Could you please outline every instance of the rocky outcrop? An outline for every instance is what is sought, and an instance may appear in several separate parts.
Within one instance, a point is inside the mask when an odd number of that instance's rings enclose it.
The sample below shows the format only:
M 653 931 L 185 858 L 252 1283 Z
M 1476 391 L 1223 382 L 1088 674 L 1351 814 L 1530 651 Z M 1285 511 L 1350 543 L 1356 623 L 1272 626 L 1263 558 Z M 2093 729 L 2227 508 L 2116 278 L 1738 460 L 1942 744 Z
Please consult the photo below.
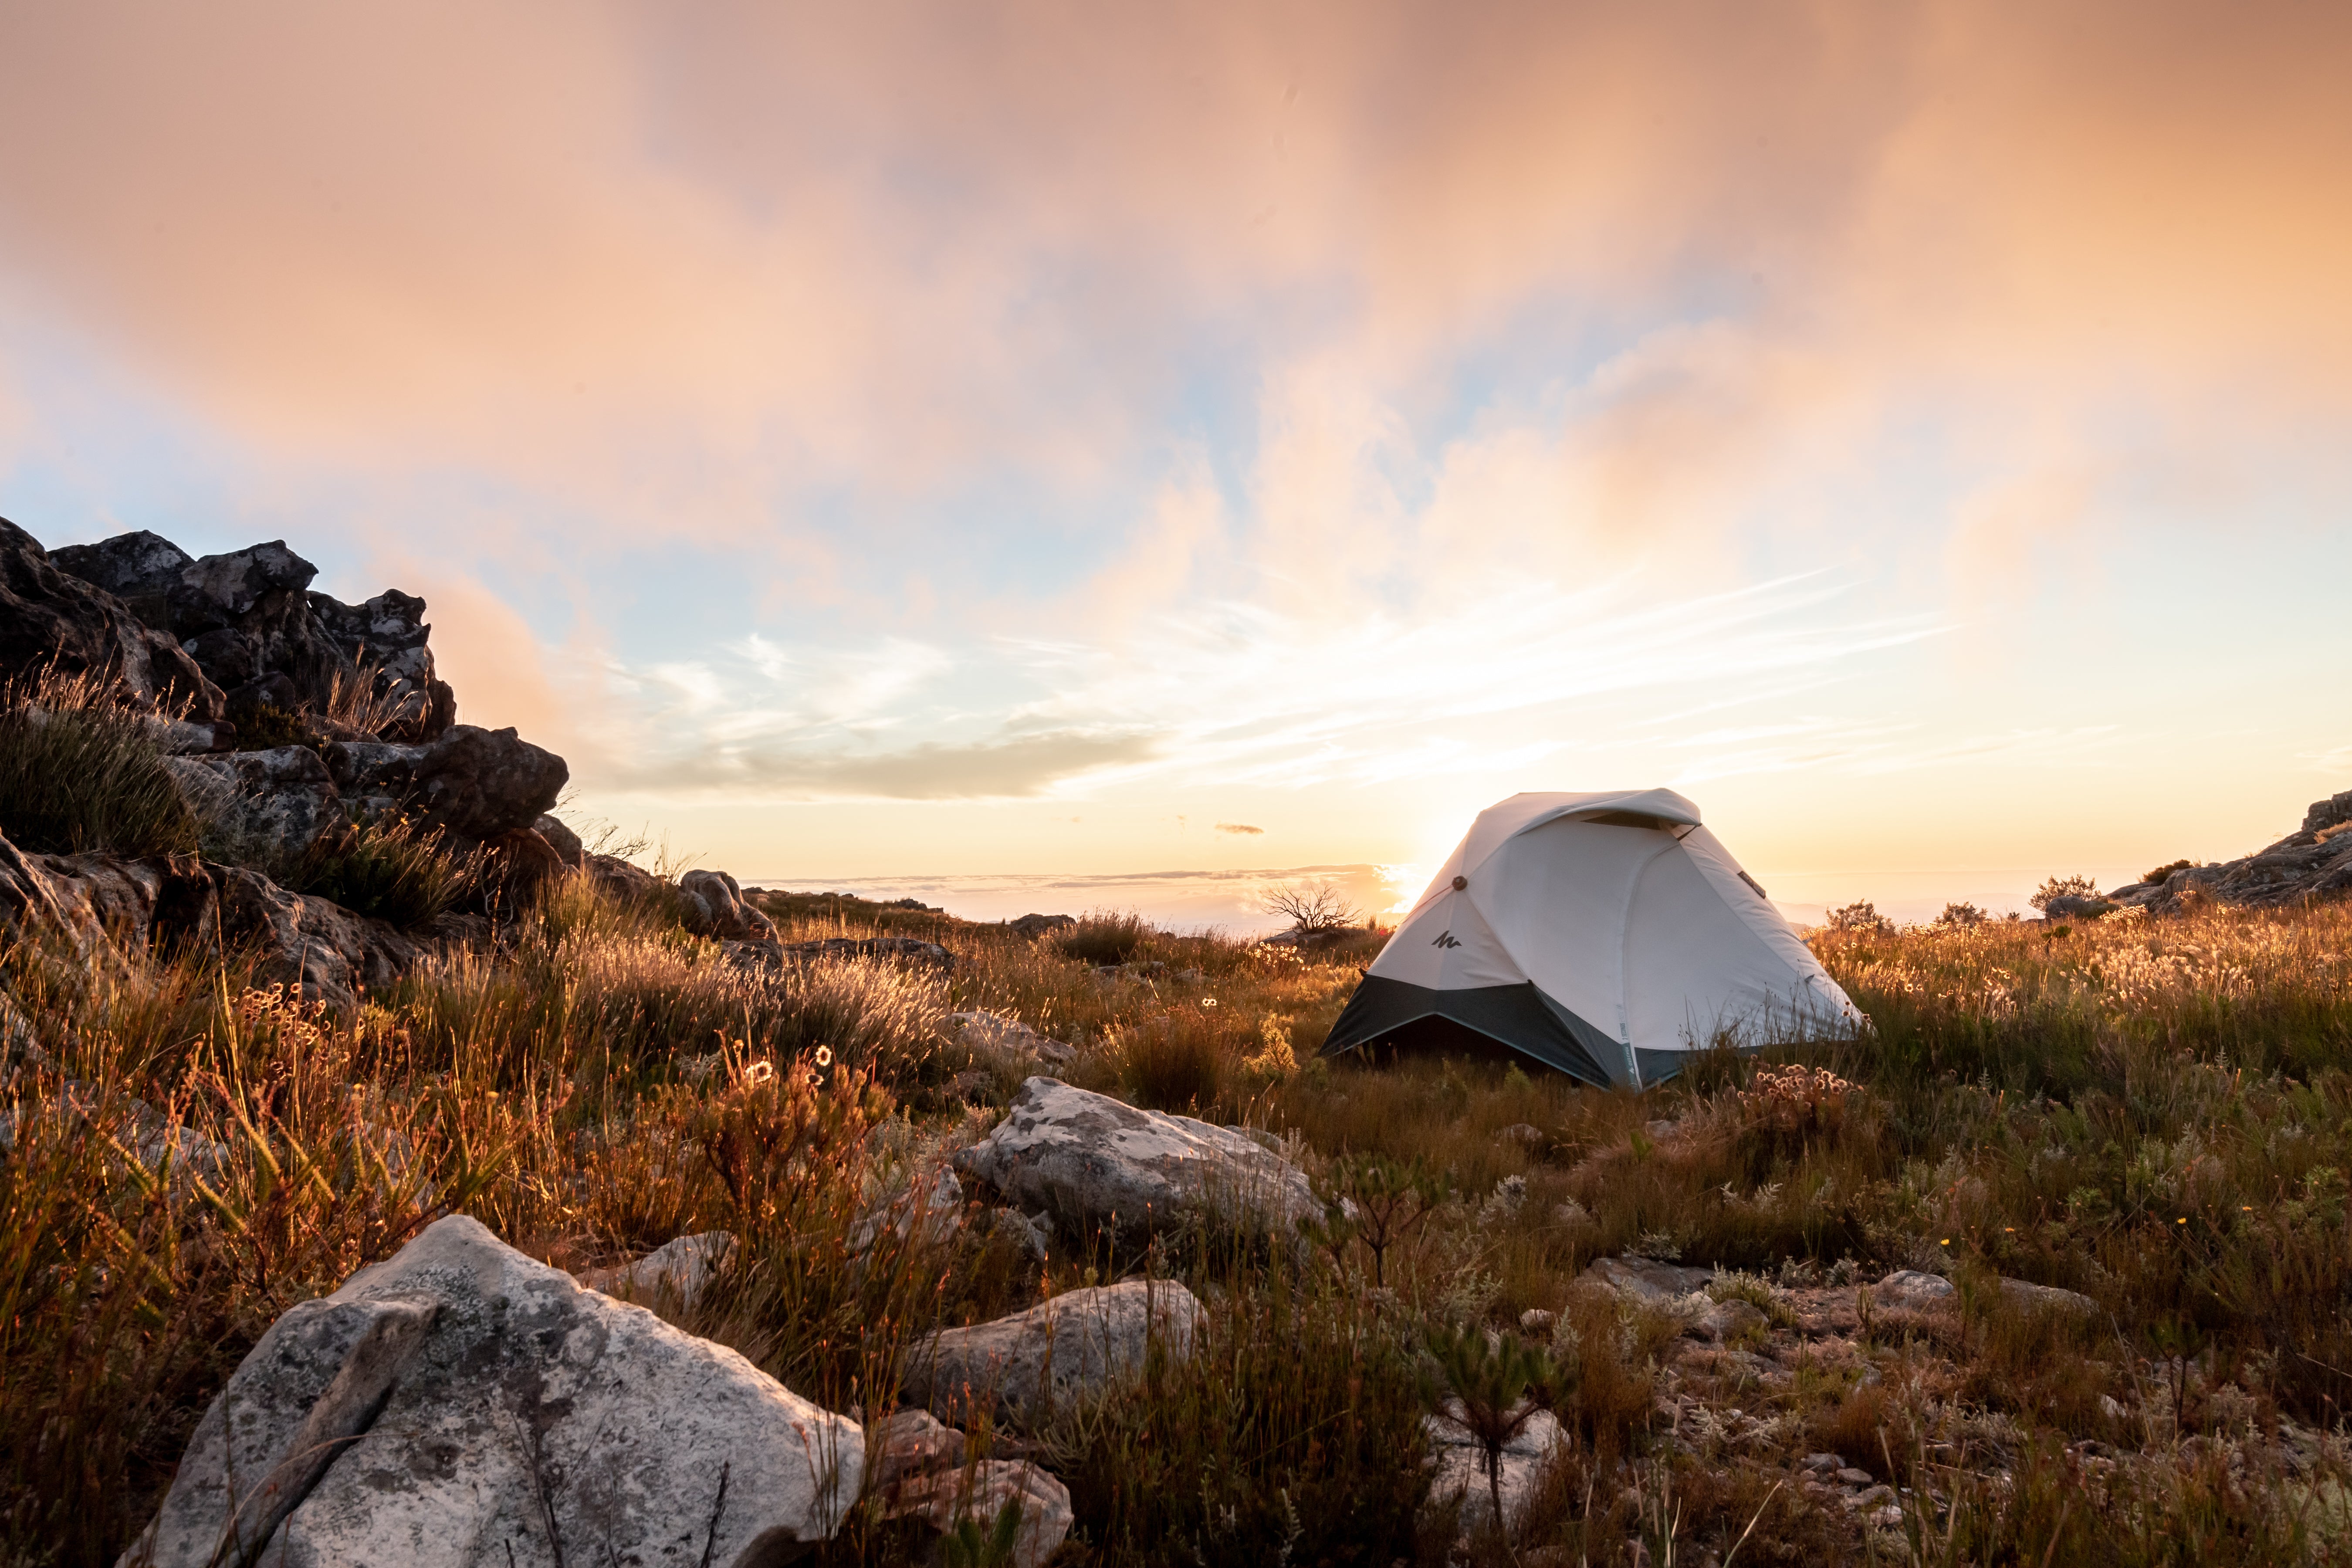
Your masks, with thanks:
M 61 568 L 30 534 L 0 518 L 0 679 L 21 679 L 47 667 L 67 675 L 86 674 L 114 680 L 134 700 L 162 711 L 185 709 L 189 717 L 206 722 L 221 720 L 226 712 L 224 694 L 173 637 L 148 626 L 116 597 Z
M 982 1142 L 952 1157 L 958 1173 L 992 1190 L 1024 1212 L 1045 1211 L 1066 1235 L 1081 1239 L 1104 1232 L 1126 1243 L 1201 1224 L 1296 1246 L 1298 1222 L 1322 1214 L 1304 1172 L 1242 1133 L 1189 1118 L 1146 1110 L 1042 1076 L 1025 1079 L 1004 1121 Z
M 1188 1289 L 1173 1281 L 1132 1280 L 1110 1286 L 1071 1290 L 1023 1311 L 990 1322 L 933 1332 L 908 1349 L 903 1393 L 907 1399 L 950 1422 L 981 1411 L 997 1411 L 1017 1421 L 1034 1420 L 1055 1404 L 1100 1394 L 1140 1373 L 1154 1346 L 1176 1361 L 1189 1360 L 1203 1324 L 1203 1310 Z
M 348 807 L 361 817 L 408 814 L 424 828 L 438 829 L 470 844 L 483 844 L 509 832 L 530 829 L 556 802 L 569 776 L 563 759 L 520 739 L 514 728 L 489 730 L 459 724 L 431 744 L 416 745 L 371 742 L 341 742 L 324 747 L 325 763 Z
M 56 567 L 106 595 L 151 631 L 184 652 L 226 696 L 228 710 L 253 716 L 267 709 L 308 713 L 329 732 L 421 742 L 437 738 L 455 722 L 455 694 L 435 676 L 423 600 L 392 590 L 355 606 L 308 590 L 318 570 L 279 540 L 197 560 L 154 533 L 142 531 L 51 552 Z
M 736 879 L 725 872 L 692 868 L 677 879 L 684 921 L 690 931 L 715 940 L 772 944 L 779 940 L 777 931 L 766 915 L 746 900 Z
M 2352 893 L 2352 790 L 2311 804 L 2300 830 L 2253 855 L 2235 860 L 2172 869 L 2161 881 L 2145 881 L 2122 887 L 2095 900 L 2063 900 L 2068 907 L 2062 911 L 2055 900 L 2048 913 L 2052 918 L 2095 918 L 2118 907 L 2140 907 L 2153 913 L 2171 913 L 2204 900 L 2236 905 L 2263 907 L 2292 903 L 2306 898 L 2340 898 Z
M 474 1219 L 454 1215 L 438 1221 L 387 1262 L 360 1270 L 331 1296 L 292 1308 L 263 1335 L 202 1419 L 154 1523 L 123 1561 L 166 1568 L 265 1561 L 300 1568 L 427 1562 L 473 1568 L 541 1568 L 569 1563 L 761 1565 L 789 1561 L 831 1534 L 859 1491 L 866 1455 L 861 1428 L 798 1397 L 730 1350 L 694 1338 L 507 1247 Z
M 363 990 L 389 985 L 415 963 L 422 950 L 385 921 L 360 916 L 321 899 L 288 891 L 257 871 L 199 861 L 192 857 L 118 858 L 105 855 L 56 856 L 22 853 L 0 837 L 0 928 L 20 935 L 51 934 L 93 958 L 121 949 L 173 949 L 194 943 L 219 951 L 257 950 L 254 978 L 259 984 L 285 984 L 310 998 L 348 1009 Z

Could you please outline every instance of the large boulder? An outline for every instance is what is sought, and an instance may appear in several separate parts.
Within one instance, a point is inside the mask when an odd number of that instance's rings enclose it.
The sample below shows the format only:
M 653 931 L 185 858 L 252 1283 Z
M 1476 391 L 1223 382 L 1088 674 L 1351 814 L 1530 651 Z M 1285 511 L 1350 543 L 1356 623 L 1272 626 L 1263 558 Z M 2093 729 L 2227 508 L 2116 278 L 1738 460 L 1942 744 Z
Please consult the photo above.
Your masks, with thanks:
M 161 709 L 185 709 L 190 718 L 209 722 L 225 716 L 224 694 L 173 637 L 146 626 L 114 595 L 61 569 L 30 534 L 0 518 L 0 679 L 20 679 L 47 667 L 67 675 L 87 674 L 113 680 L 136 700 Z
M 1105 1393 L 1139 1374 L 1154 1344 L 1177 1362 L 1190 1360 L 1205 1318 L 1198 1300 L 1182 1285 L 1168 1280 L 1131 1280 L 1110 1286 L 1071 1290 L 1018 1313 L 983 1324 L 938 1331 L 908 1347 L 902 1389 L 904 1397 L 946 1421 L 992 1410 L 1020 1421 L 1040 1416 L 1053 1405 Z
M 364 817 L 403 812 L 466 841 L 482 843 L 516 829 L 529 829 L 554 805 L 569 777 L 563 759 L 520 738 L 512 727 L 494 731 L 458 724 L 438 741 L 421 745 L 368 742 L 335 742 L 323 748 L 327 765 L 348 806 Z
M 264 1334 L 203 1417 L 153 1525 L 122 1562 L 201 1568 L 227 1560 L 318 1568 L 425 1563 L 460 1568 L 539 1568 L 571 1563 L 764 1565 L 790 1562 L 831 1535 L 859 1490 L 866 1454 L 860 1427 L 795 1395 L 732 1351 L 695 1338 L 513 1250 L 468 1216 L 440 1219 L 389 1261 L 361 1270 L 331 1296 L 292 1308 Z
M 326 830 L 341 825 L 343 816 L 339 792 L 320 753 L 307 747 L 290 746 L 265 750 L 199 756 L 167 756 L 163 761 L 217 853 L 254 864 L 283 866 L 300 857 Z
M 1102 1231 L 1128 1243 L 1205 1222 L 1217 1229 L 1297 1243 L 1297 1224 L 1323 1212 L 1303 1171 L 1241 1132 L 1186 1117 L 1144 1110 L 1044 1076 L 1025 1079 L 1006 1117 L 985 1139 L 952 1156 L 959 1173 L 998 1193 L 1024 1212 L 1045 1211 L 1066 1234 L 1082 1239 Z

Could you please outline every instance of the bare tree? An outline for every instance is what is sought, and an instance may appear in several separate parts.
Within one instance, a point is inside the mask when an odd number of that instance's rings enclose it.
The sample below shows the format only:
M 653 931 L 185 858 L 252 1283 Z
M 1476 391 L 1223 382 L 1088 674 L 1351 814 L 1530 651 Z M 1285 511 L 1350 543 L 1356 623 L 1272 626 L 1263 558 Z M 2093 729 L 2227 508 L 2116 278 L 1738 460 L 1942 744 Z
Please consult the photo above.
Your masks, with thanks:
M 1260 907 L 1266 912 L 1288 918 L 1293 923 L 1293 929 L 1305 934 L 1344 930 L 1357 923 L 1360 910 L 1347 900 L 1336 885 L 1327 879 L 1300 885 L 1286 884 L 1268 889 L 1260 897 Z

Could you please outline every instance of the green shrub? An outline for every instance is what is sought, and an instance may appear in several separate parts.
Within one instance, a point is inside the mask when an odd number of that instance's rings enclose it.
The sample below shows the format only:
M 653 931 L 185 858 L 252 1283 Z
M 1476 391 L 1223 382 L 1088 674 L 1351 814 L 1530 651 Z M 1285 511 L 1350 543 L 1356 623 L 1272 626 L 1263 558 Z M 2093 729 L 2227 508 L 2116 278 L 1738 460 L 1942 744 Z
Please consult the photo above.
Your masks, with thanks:
M 2144 882 L 2158 885 L 2165 883 L 2173 872 L 2193 868 L 2196 863 L 2184 858 L 2165 863 L 2150 869 L 2141 879 Z
M 153 718 L 121 704 L 111 686 L 98 678 L 44 673 L 0 689 L 0 831 L 24 850 L 68 854 L 101 850 L 131 857 L 193 852 L 197 847 L 200 827 L 162 758 Z

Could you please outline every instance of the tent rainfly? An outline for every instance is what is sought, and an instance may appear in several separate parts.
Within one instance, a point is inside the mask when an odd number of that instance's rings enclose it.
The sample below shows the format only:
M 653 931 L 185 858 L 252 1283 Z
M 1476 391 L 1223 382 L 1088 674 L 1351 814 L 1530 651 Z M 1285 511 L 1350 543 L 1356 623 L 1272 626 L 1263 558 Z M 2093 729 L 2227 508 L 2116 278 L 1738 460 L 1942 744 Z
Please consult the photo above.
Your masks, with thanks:
M 1703 825 L 1694 803 L 1669 790 L 1599 794 L 1521 793 L 1484 811 L 1368 970 L 1321 1050 L 1327 1058 L 1381 1043 L 1412 1047 L 1484 1037 L 1595 1085 L 1640 1088 L 1672 1076 L 1690 1054 L 1727 1037 L 1749 1046 L 1858 1027 L 1862 1016 L 1746 872 Z

